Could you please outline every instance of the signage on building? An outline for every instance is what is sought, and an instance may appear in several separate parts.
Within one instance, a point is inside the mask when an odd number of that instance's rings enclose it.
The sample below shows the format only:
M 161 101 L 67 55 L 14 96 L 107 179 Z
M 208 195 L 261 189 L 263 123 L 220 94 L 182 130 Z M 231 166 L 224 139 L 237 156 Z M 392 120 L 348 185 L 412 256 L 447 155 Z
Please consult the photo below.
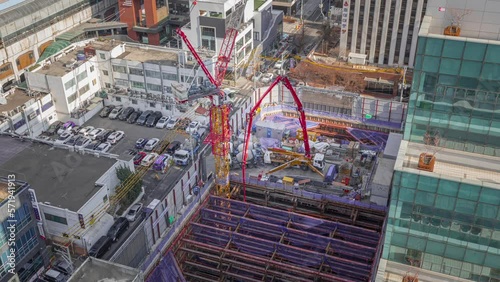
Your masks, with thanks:
M 78 214 L 79 222 L 82 229 L 85 229 L 85 223 L 84 218 L 82 214 Z
M 446 8 L 444 7 L 439 7 L 438 10 L 440 12 L 445 12 L 446 10 Z
M 35 192 L 33 189 L 29 189 L 28 191 L 35 216 L 36 220 L 39 222 L 43 221 L 42 220 L 40 214 L 39 206 L 38 203 Z
M 40 222 L 38 222 L 37 225 L 39 233 L 41 237 L 41 238 L 45 240 L 46 238 L 43 227 L 43 224 Z
M 350 4 L 350 0 L 344 0 L 343 2 L 342 13 L 341 24 L 340 45 L 340 56 L 342 57 L 346 57 L 347 53 L 347 47 L 348 27 L 349 22 Z

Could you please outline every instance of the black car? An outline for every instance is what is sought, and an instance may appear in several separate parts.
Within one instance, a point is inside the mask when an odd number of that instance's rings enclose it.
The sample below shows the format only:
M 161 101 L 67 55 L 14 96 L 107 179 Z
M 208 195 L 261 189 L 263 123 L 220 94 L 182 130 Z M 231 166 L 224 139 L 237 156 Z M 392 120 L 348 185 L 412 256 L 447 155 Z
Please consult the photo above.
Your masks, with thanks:
M 107 236 L 111 238 L 113 242 L 114 241 L 118 241 L 116 240 L 128 229 L 129 225 L 129 221 L 124 217 L 121 217 L 117 219 L 109 230 L 107 234 Z
M 96 140 L 103 142 L 105 142 L 107 139 L 115 130 L 106 130 L 104 131 L 96 137 Z
M 73 272 L 73 267 L 67 262 L 63 260 L 59 260 L 54 263 L 52 268 L 64 274 L 65 275 L 70 276 Z
M 55 121 L 57 122 L 52 123 L 49 127 L 46 133 L 48 134 L 46 135 L 51 135 L 55 134 L 58 130 L 64 123 L 60 121 Z
M 75 135 L 71 137 L 68 141 L 64 142 L 64 144 L 69 146 L 73 146 L 77 143 L 80 138 L 86 138 L 84 137 L 79 135 Z
M 153 115 L 153 111 L 149 110 L 148 110 L 144 112 L 139 117 L 136 122 L 136 124 L 140 125 L 144 125 L 146 122 L 148 118 L 152 113 Z
M 172 156 L 174 155 L 175 151 L 179 150 L 181 145 L 181 142 L 177 141 L 173 141 L 168 145 L 166 149 L 166 153 L 167 153 Z
M 158 111 L 156 111 L 148 117 L 145 123 L 146 126 L 150 127 L 154 127 L 158 121 L 162 116 L 162 113 Z
M 91 150 L 95 150 L 101 143 L 101 141 L 100 141 L 97 140 L 93 141 L 89 144 L 86 146 L 85 145 L 85 149 Z
M 115 107 L 114 105 L 111 105 L 104 107 L 101 111 L 99 115 L 99 116 L 103 118 L 108 117 L 111 112 Z
M 102 236 L 92 247 L 89 252 L 89 256 L 93 257 L 100 258 L 110 249 L 112 242 L 113 242 L 111 237 L 106 236 Z
M 131 124 L 136 122 L 140 115 L 142 115 L 142 111 L 138 110 L 134 112 L 128 117 L 127 122 Z
M 133 107 L 129 107 L 125 108 L 119 116 L 118 119 L 122 121 L 123 121 L 127 120 L 130 115 L 135 111 Z

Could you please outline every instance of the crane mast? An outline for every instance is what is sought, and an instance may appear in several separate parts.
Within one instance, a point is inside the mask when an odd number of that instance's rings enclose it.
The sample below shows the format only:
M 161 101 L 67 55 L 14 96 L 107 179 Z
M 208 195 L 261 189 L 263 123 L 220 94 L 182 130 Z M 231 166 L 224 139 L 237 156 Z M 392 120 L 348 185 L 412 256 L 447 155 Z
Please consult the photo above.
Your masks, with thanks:
M 212 152 L 214 156 L 216 173 L 215 182 L 217 195 L 229 196 L 230 191 L 229 174 L 229 155 L 231 135 L 230 124 L 230 120 L 231 106 L 228 104 L 224 104 L 225 93 L 219 88 L 223 81 L 232 56 L 239 26 L 242 20 L 245 5 L 247 0 L 243 0 L 236 4 L 234 10 L 229 19 L 225 36 L 219 51 L 215 68 L 215 79 L 211 74 L 183 31 L 179 27 L 176 31 L 186 45 L 201 68 L 209 80 L 216 88 L 216 90 L 187 97 L 187 101 L 205 97 L 210 97 L 213 102 L 212 95 L 219 95 L 219 102 L 211 105 L 210 112 L 210 132 L 205 142 L 212 144 Z M 195 0 L 192 5 L 197 5 Z

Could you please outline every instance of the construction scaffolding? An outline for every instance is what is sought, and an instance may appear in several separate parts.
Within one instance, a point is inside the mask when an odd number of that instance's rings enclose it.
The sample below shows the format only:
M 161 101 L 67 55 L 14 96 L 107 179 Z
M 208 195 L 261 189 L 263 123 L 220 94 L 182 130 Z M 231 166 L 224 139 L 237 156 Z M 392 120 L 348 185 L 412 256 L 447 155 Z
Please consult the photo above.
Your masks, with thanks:
M 376 267 L 381 248 L 381 235 L 380 231 L 302 214 L 209 195 L 208 201 L 200 208 L 182 234 L 173 244 L 160 263 L 149 276 L 147 281 L 303 281 L 373 281 Z

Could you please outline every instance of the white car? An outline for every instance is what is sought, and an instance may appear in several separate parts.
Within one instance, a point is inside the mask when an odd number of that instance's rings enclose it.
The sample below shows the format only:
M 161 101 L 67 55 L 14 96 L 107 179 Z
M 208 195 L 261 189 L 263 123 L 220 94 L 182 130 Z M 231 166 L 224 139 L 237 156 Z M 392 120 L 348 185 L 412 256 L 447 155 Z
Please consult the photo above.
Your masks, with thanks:
M 88 133 L 88 136 L 91 140 L 95 140 L 97 136 L 98 136 L 105 131 L 103 128 L 97 128 L 93 130 Z
M 106 152 L 110 150 L 108 149 L 110 149 L 112 145 L 110 143 L 106 142 L 107 143 L 102 143 L 94 150 L 100 152 Z
M 186 132 L 191 134 L 197 132 L 198 129 L 200 125 L 201 124 L 197 121 L 193 121 L 193 123 L 192 121 L 186 129 Z
M 158 145 L 160 140 L 157 138 L 153 138 L 149 140 L 146 144 L 144 148 L 147 151 L 151 151 Z
M 284 66 L 284 62 L 283 60 L 279 60 L 275 63 L 274 68 L 276 69 L 280 69 Z
M 129 221 L 135 221 L 138 217 L 140 214 L 142 210 L 143 205 L 140 203 L 136 203 L 138 204 L 133 205 L 130 209 L 126 216 L 126 219 Z
M 156 153 L 149 153 L 149 154 L 145 156 L 141 162 L 141 165 L 144 166 L 150 166 L 156 159 L 159 155 Z
M 67 131 L 63 132 L 55 141 L 55 144 L 62 144 L 70 139 L 73 135 L 73 134 Z
M 265 83 L 269 83 L 273 80 L 274 76 L 274 74 L 272 73 L 266 73 L 266 75 L 265 73 L 261 79 L 261 82 Z
M 92 131 L 95 129 L 93 126 L 88 126 L 81 128 L 78 133 L 79 134 L 86 136 Z
M 117 119 L 118 117 L 121 113 L 123 109 L 123 108 L 119 106 L 119 107 L 114 108 L 111 112 L 109 116 L 110 119 Z
M 260 72 L 256 72 L 252 79 L 253 81 L 257 82 L 261 80 L 263 74 Z
M 114 131 L 107 139 L 107 141 L 112 144 L 116 144 L 119 141 L 124 137 L 124 132 L 122 131 Z
M 164 117 L 161 117 L 158 121 L 156 125 L 156 128 L 162 129 L 166 127 L 170 118 L 166 116 L 162 116 Z
M 177 123 L 177 121 L 178 119 L 174 117 L 172 117 L 168 122 L 166 126 L 167 129 L 174 129 L 174 128 Z
M 76 141 L 74 146 L 77 148 L 83 148 L 90 144 L 92 141 L 91 142 L 90 138 L 86 137 L 82 137 L 80 138 Z

